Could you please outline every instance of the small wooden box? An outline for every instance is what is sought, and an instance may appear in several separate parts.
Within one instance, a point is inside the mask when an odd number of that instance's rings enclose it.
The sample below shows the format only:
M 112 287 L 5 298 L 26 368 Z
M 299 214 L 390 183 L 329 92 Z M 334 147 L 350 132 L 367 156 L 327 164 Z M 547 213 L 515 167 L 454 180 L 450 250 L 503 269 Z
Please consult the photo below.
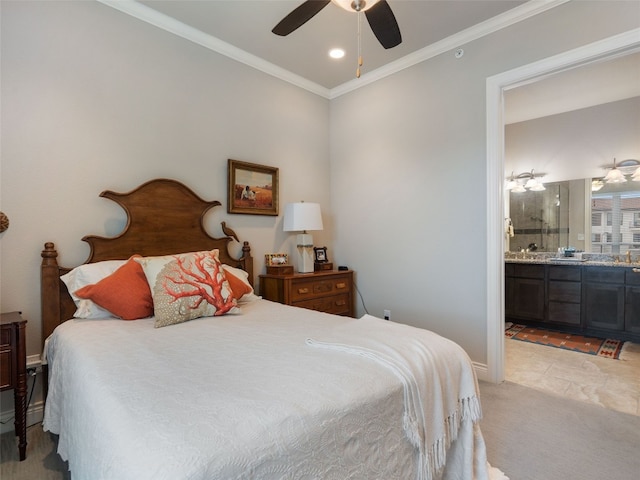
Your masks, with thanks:
M 292 265 L 272 265 L 270 266 L 266 266 L 266 273 L 272 275 L 291 275 L 295 272 Z
M 324 263 L 314 263 L 314 271 L 324 271 L 333 270 L 333 263 L 331 262 L 326 262 Z

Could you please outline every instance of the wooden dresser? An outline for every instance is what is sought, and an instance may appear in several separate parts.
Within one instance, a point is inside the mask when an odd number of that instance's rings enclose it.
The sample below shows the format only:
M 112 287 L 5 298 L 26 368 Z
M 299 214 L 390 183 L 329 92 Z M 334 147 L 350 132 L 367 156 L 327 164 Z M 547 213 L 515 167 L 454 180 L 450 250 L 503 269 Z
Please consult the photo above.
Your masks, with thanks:
M 13 389 L 15 402 L 15 433 L 19 438 L 19 456 L 21 461 L 26 458 L 27 437 L 26 430 L 27 396 L 25 331 L 26 321 L 21 316 L 19 312 L 1 313 L 0 328 L 0 391 Z
M 353 317 L 355 313 L 354 306 L 354 294 L 353 271 L 349 270 L 343 271 L 320 271 L 312 273 L 299 273 L 287 275 L 260 275 L 260 295 L 265 299 L 289 305 L 335 314 Z

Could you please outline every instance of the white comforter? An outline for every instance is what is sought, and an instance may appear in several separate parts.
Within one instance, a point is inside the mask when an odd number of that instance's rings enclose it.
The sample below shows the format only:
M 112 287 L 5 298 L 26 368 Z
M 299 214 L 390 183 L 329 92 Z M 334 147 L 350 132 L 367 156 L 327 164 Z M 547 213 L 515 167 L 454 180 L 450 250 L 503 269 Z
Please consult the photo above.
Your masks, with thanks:
M 152 319 L 133 321 L 111 320 L 70 320 L 57 328 L 47 345 L 50 381 L 44 421 L 45 430 L 59 434 L 58 453 L 68 462 L 74 480 L 285 479 L 400 479 L 429 478 L 436 469 L 430 454 L 425 457 L 407 435 L 406 416 L 408 402 L 406 383 L 390 366 L 366 356 L 329 348 L 315 348 L 307 344 L 308 339 L 333 346 L 337 340 L 351 348 L 372 347 L 360 342 L 379 321 L 371 318 L 353 320 L 258 300 L 242 307 L 243 314 L 200 319 L 155 330 Z M 433 346 L 417 352 L 416 362 L 454 355 L 455 377 L 447 373 L 434 385 L 424 384 L 417 389 L 420 396 L 434 389 L 434 396 L 422 398 L 426 432 L 419 430 L 427 453 L 437 441 L 449 443 L 444 471 L 436 472 L 436 479 L 488 479 L 484 442 L 473 416 L 454 406 L 476 393 L 475 377 L 466 354 L 455 344 L 426 331 L 385 322 L 383 328 L 395 337 L 393 345 L 400 345 L 399 337 L 407 337 L 415 351 L 416 337 Z M 424 461 L 430 462 L 430 469 L 419 468 Z

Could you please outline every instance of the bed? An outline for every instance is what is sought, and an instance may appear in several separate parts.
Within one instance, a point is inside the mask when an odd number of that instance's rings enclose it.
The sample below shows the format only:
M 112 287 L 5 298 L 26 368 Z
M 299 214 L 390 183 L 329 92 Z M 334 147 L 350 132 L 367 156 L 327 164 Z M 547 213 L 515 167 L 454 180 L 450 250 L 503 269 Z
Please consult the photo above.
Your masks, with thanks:
M 261 300 L 253 291 L 253 264 L 249 242 L 240 243 L 234 231 L 222 223 L 223 238 L 212 238 L 203 227 L 205 212 L 221 203 L 203 200 L 186 186 L 170 179 L 152 180 L 127 193 L 103 192 L 101 196 L 116 201 L 129 216 L 125 230 L 115 238 L 84 236 L 91 248 L 88 262 L 73 269 L 58 266 L 56 246 L 49 241 L 42 252 L 41 286 L 44 352 L 48 382 L 43 428 L 58 435 L 58 454 L 68 461 L 73 480 L 182 479 L 488 479 L 507 478 L 488 465 L 479 423 L 481 412 L 476 378 L 469 358 L 457 344 L 428 331 L 365 316 L 357 320 Z M 124 269 L 136 269 L 138 287 L 144 278 L 151 294 L 151 314 L 145 314 L 139 292 L 121 276 Z M 206 295 L 199 283 L 196 290 L 211 301 L 205 303 L 193 292 L 195 279 L 207 283 Z M 73 282 L 82 273 L 85 286 Z M 97 301 L 87 307 L 87 297 Z

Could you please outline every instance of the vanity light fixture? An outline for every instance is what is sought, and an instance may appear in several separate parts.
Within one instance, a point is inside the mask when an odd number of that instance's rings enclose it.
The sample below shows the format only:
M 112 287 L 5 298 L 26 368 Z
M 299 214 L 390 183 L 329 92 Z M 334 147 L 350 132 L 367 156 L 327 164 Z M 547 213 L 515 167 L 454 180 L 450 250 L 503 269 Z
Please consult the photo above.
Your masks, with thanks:
M 505 189 L 508 190 L 512 190 L 518 186 L 520 185 L 516 180 L 514 176 L 514 172 L 512 172 L 511 176 L 507 181 L 505 185 Z
M 606 183 L 623 183 L 627 181 L 623 172 L 617 167 L 615 157 L 614 160 L 613 167 L 604 167 L 606 168 L 610 168 L 609 172 L 605 175 L 604 179 Z
M 600 178 L 594 178 L 596 179 L 592 179 L 592 181 L 591 188 L 592 192 L 596 192 L 600 190 L 604 187 L 604 183 L 602 179 Z
M 520 174 L 515 178 L 513 172 L 505 185 L 505 189 L 515 193 L 522 193 L 528 190 L 533 191 L 541 191 L 545 190 L 544 184 L 539 179 L 545 175 L 543 174 L 535 174 L 533 169 L 529 172 L 525 172 Z

